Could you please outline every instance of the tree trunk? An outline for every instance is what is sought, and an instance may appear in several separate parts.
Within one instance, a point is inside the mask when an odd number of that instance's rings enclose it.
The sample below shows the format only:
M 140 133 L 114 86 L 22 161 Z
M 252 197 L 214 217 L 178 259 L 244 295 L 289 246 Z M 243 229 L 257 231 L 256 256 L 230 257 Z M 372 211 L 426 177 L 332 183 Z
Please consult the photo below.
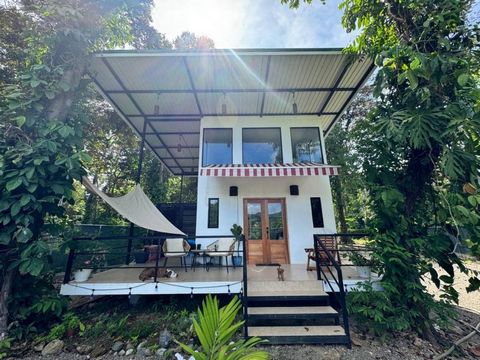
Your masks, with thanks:
M 86 66 L 86 58 L 82 58 L 77 61 L 71 69 L 66 70 L 62 77 L 61 82 L 68 85 L 68 90 L 60 93 L 51 101 L 48 107 L 47 116 L 49 120 L 54 120 L 63 121 L 65 120 L 72 105 L 73 104 L 77 89 L 84 74 Z
M 7 337 L 8 327 L 9 314 L 8 305 L 7 307 L 9 297 L 11 293 L 11 290 L 16 270 L 7 270 L 4 274 L 3 280 L 0 292 L 0 341 Z

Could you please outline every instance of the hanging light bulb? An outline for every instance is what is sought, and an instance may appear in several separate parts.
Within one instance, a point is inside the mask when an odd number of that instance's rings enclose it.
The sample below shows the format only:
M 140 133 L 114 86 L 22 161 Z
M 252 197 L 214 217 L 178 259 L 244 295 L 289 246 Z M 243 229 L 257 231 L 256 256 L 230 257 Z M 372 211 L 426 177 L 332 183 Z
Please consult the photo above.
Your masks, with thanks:
M 160 109 L 159 102 L 159 98 L 160 94 L 158 92 L 157 95 L 157 100 L 155 105 L 154 106 L 154 115 L 159 115 Z
M 223 93 L 223 97 L 222 110 L 222 114 L 225 115 L 226 115 L 227 111 L 226 100 L 226 93 Z
M 297 114 L 298 112 L 298 107 L 295 101 L 295 92 L 291 93 L 293 94 L 293 100 L 292 109 L 294 114 Z
M 181 136 L 179 134 L 179 142 L 177 146 L 177 152 L 181 152 L 182 150 L 181 140 Z

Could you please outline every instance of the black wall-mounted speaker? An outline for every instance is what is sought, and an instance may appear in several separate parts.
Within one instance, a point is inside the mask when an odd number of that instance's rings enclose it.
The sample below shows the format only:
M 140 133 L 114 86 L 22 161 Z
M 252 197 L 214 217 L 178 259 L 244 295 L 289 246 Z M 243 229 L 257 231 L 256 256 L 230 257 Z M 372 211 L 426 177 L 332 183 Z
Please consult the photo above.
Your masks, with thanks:
M 299 195 L 299 189 L 298 185 L 291 185 L 290 188 L 290 195 L 297 196 Z
M 229 195 L 232 196 L 238 196 L 238 187 L 236 186 L 230 186 L 229 191 Z

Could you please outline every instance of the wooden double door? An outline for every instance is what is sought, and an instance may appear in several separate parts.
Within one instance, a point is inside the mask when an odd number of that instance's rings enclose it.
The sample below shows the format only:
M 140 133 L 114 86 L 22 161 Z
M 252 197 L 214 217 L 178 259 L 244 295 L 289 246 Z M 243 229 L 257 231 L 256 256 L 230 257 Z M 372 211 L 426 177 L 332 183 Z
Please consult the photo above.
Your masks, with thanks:
M 289 263 L 288 247 L 288 234 L 286 221 L 285 204 L 285 199 L 281 198 L 269 198 L 267 199 L 244 199 L 244 233 L 246 238 L 247 250 L 247 262 L 250 264 L 285 264 Z

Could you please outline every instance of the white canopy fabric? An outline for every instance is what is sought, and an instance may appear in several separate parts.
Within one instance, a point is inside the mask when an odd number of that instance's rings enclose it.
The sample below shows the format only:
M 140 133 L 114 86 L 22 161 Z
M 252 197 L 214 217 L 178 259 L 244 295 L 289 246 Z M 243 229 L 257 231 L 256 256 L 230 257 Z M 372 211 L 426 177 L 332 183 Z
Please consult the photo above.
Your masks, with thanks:
M 83 177 L 83 184 L 89 191 L 97 195 L 123 217 L 138 226 L 147 229 L 162 233 L 180 235 L 186 235 L 169 221 L 155 206 L 143 191 L 141 187 L 137 184 L 134 190 L 122 196 L 116 197 L 112 197 L 108 196 L 93 185 L 88 178 Z

